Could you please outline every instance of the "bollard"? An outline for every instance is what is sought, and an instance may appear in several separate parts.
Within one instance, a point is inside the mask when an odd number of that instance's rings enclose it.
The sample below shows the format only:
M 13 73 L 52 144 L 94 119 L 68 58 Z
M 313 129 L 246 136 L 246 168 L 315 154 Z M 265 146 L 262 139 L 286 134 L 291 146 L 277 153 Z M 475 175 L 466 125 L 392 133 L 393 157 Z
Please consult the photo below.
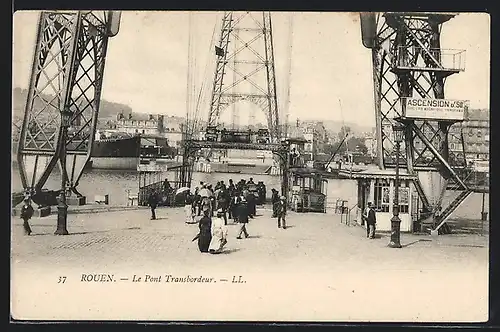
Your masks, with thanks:
M 487 221 L 488 219 L 488 212 L 481 212 L 481 221 Z

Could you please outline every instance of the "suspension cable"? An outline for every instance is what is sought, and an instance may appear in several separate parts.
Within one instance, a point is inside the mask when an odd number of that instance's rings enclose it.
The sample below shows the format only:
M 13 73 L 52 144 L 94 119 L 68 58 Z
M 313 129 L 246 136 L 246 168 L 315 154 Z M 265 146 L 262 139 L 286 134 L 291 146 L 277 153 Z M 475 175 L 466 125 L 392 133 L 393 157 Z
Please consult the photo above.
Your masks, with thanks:
M 286 93 L 286 102 L 284 110 L 285 110 L 284 118 L 285 122 L 284 132 L 285 139 L 288 134 L 288 129 L 289 115 L 291 83 L 292 65 L 293 41 L 293 12 L 289 13 L 288 38 L 288 60 L 287 65 L 288 69 L 286 83 L 285 81 Z
M 194 111 L 193 132 L 197 128 L 199 123 L 201 119 L 199 118 L 202 101 L 206 95 L 205 93 L 206 81 L 208 80 L 209 70 L 212 58 L 209 56 L 206 61 L 204 73 L 202 80 L 195 107 Z M 216 21 L 213 30 L 208 54 L 210 55 L 212 51 L 215 44 L 215 38 L 218 19 L 218 15 L 216 15 Z

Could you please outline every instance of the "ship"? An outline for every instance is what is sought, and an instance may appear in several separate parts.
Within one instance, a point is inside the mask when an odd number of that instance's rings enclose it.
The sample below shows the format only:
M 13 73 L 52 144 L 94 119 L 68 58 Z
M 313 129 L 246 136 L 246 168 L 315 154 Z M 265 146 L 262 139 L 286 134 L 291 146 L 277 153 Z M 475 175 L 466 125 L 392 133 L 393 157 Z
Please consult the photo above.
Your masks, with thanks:
M 113 131 L 106 131 L 98 130 L 96 132 L 94 141 L 92 147 L 90 163 L 89 168 L 97 169 L 134 170 L 139 162 L 141 143 L 140 135 L 134 135 L 123 132 Z
M 174 150 L 169 146 L 166 138 L 161 136 L 137 134 L 108 130 L 98 130 L 93 143 L 89 168 L 96 169 L 131 170 L 136 170 L 138 164 L 144 161 L 144 159 L 171 159 L 174 154 Z

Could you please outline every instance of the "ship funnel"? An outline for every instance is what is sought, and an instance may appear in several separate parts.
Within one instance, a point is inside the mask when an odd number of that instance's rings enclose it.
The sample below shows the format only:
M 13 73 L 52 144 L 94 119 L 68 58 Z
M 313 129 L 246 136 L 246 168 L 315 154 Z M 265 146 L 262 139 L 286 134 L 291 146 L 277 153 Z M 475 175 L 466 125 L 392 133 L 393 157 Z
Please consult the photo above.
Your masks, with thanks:
M 120 25 L 121 17 L 121 11 L 109 11 L 108 14 L 108 34 L 111 38 L 112 37 L 118 34 Z
M 376 13 L 372 12 L 361 12 L 360 16 L 362 39 L 363 46 L 367 48 L 374 48 L 374 42 L 377 31 Z

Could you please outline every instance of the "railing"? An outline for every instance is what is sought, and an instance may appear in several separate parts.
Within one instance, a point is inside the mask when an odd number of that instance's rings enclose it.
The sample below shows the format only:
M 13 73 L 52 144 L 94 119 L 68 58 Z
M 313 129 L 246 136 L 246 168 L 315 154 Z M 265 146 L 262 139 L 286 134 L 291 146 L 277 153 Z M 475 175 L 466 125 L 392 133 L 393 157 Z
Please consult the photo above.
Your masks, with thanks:
M 345 224 L 348 226 L 351 226 L 351 218 L 352 210 L 359 207 L 358 206 L 357 202 L 355 205 L 350 208 L 347 209 L 347 213 L 345 213 L 341 214 L 341 223 L 344 223 L 343 220 L 343 215 L 345 215 Z M 357 213 L 357 210 L 356 211 Z
M 160 202 L 160 205 L 172 206 L 176 204 L 175 197 L 176 190 L 180 188 L 180 182 L 173 181 L 169 181 L 172 189 L 168 192 L 164 191 L 163 186 L 163 181 L 159 181 L 157 182 L 148 184 L 139 188 L 138 199 L 138 205 L 143 206 L 148 206 L 148 200 L 149 196 L 154 190 L 162 196 L 162 202 Z
M 393 60 L 393 66 L 397 68 L 436 69 L 440 70 L 463 71 L 465 70 L 466 55 L 465 50 L 449 49 L 444 49 L 426 48 L 410 46 L 398 46 L 397 51 Z M 424 62 L 422 58 L 418 61 L 418 55 L 428 60 Z
M 489 172 L 479 172 L 469 168 L 460 168 L 458 169 L 454 169 L 457 174 L 462 180 L 466 185 L 472 189 L 480 187 L 487 190 L 489 189 Z M 448 186 L 448 190 L 456 190 L 460 188 L 456 183 L 452 186 Z

